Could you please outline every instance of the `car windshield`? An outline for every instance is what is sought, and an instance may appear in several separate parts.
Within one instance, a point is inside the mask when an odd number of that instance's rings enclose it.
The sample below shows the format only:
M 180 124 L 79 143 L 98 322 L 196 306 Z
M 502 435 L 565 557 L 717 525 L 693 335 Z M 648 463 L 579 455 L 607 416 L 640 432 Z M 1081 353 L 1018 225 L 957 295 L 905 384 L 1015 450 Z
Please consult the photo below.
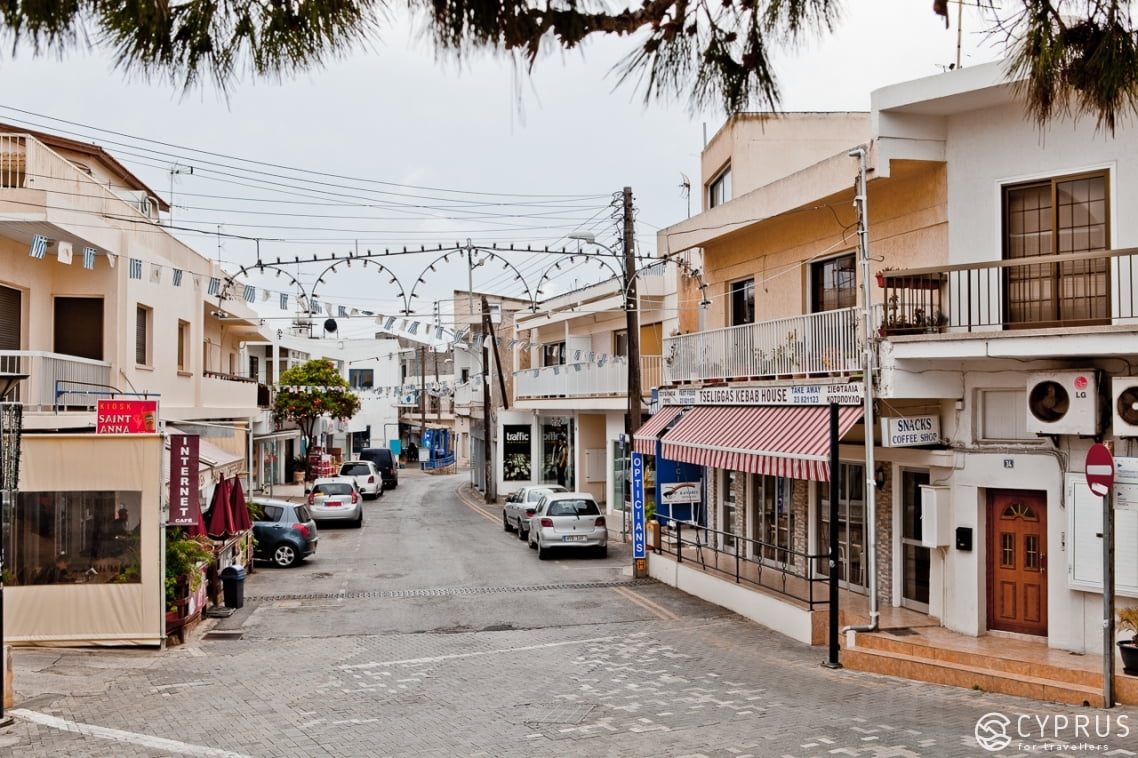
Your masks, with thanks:
M 341 474 L 354 476 L 370 474 L 370 468 L 365 464 L 345 464 L 341 470 Z
M 315 485 L 312 491 L 316 494 L 333 495 L 344 495 L 351 494 L 352 490 L 351 484 L 343 483 L 325 483 Z
M 599 515 L 599 509 L 595 502 L 588 500 L 564 500 L 551 503 L 548 510 L 548 516 L 576 516 Z

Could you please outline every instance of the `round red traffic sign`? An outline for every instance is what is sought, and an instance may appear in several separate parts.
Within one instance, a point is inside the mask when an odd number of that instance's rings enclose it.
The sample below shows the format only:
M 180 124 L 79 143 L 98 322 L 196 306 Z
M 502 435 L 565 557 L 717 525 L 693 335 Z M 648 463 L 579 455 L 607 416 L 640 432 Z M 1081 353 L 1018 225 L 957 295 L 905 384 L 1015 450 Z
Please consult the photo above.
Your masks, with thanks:
M 1106 446 L 1101 444 L 1095 444 L 1089 450 L 1086 458 L 1085 467 L 1086 480 L 1089 487 L 1096 495 L 1104 496 L 1109 492 L 1114 480 L 1114 466 L 1112 454 Z

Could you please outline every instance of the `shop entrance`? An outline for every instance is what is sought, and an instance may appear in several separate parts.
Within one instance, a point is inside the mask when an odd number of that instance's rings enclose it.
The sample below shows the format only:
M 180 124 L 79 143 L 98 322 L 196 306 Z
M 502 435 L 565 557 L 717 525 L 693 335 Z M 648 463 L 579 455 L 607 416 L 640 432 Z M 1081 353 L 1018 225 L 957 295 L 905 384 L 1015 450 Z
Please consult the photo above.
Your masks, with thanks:
M 1044 493 L 1035 491 L 989 490 L 987 497 L 988 550 L 987 569 L 987 613 L 989 629 L 1036 635 L 1047 635 L 1046 526 L 1046 499 Z

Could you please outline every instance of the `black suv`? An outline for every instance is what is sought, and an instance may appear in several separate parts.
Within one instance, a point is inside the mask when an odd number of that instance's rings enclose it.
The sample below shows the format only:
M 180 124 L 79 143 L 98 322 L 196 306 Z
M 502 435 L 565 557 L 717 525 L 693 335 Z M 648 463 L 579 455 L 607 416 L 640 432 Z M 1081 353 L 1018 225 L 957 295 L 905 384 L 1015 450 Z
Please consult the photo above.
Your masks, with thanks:
M 254 503 L 256 515 L 253 521 L 253 532 L 255 543 L 255 558 L 271 561 L 278 566 L 287 568 L 295 565 L 316 552 L 318 540 L 317 527 L 306 504 L 299 504 L 281 500 L 257 499 Z
M 398 460 L 389 448 L 364 448 L 358 452 L 358 459 L 372 461 L 381 474 L 385 489 L 395 489 L 398 485 L 398 477 L 399 469 Z

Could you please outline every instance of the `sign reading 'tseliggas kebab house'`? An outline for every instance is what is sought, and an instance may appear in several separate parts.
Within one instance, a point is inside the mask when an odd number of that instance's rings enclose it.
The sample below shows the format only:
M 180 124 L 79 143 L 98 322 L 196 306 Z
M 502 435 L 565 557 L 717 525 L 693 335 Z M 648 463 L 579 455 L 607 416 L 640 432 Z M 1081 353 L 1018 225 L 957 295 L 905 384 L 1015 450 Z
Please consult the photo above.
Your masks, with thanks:
M 661 405 L 733 405 L 737 406 L 760 405 L 785 405 L 789 406 L 812 405 L 828 405 L 833 402 L 842 405 L 858 405 L 864 403 L 864 386 L 860 383 L 841 384 L 746 387 L 723 387 L 662 389 L 657 393 Z

